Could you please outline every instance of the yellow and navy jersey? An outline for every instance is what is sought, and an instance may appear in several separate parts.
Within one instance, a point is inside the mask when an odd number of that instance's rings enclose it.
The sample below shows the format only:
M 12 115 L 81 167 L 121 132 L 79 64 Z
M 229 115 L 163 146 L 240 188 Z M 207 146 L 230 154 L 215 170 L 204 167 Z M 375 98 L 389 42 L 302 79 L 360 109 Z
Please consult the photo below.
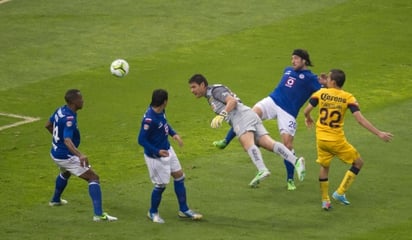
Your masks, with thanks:
M 309 101 L 310 104 L 315 107 L 318 106 L 319 108 L 319 114 L 318 119 L 316 125 L 316 131 L 317 139 L 320 140 L 334 141 L 342 139 L 345 137 L 343 128 L 344 126 L 344 118 L 346 110 L 349 109 L 353 113 L 360 110 L 357 101 L 354 96 L 350 93 L 340 89 L 332 88 L 323 88 L 313 94 Z

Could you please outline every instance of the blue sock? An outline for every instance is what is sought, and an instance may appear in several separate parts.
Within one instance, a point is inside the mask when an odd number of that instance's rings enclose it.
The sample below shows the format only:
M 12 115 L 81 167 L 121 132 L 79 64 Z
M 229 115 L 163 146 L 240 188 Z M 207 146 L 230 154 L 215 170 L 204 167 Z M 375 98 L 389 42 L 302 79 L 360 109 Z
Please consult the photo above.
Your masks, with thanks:
M 295 168 L 293 164 L 286 160 L 284 160 L 285 168 L 286 166 L 287 176 L 287 180 L 290 179 L 294 179 L 294 170 Z
M 179 207 L 180 211 L 184 212 L 188 210 L 189 209 L 187 205 L 186 198 L 186 191 L 185 187 L 184 182 L 185 177 L 183 175 L 181 178 L 177 179 L 174 180 L 174 188 L 177 198 L 179 205 Z
M 158 208 L 160 204 L 162 197 L 162 193 L 164 192 L 165 188 L 154 187 L 153 192 L 152 190 L 151 200 L 151 204 L 150 213 L 156 213 L 158 212 Z
M 67 185 L 68 181 L 68 177 L 67 179 L 65 178 L 60 174 L 56 177 L 55 186 L 55 191 L 52 200 L 52 202 L 60 202 L 61 196 L 64 190 Z
M 89 182 L 89 194 L 92 200 L 92 202 L 94 210 L 94 215 L 96 216 L 100 216 L 103 214 L 102 205 L 102 195 L 100 186 L 99 182 L 93 181 L 91 182 Z
M 227 133 L 226 137 L 225 138 L 227 144 L 229 144 L 233 139 L 234 137 L 235 139 L 236 135 L 233 129 L 234 128 L 230 128 L 230 129 Z

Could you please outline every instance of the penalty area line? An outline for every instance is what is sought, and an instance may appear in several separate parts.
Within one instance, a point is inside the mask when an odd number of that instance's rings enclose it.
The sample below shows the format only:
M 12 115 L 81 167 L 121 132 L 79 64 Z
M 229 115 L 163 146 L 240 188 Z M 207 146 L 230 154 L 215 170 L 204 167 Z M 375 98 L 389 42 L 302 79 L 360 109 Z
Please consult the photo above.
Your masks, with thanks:
M 4 113 L 0 112 L 0 116 L 4 116 L 14 118 L 22 119 L 22 121 L 19 121 L 11 124 L 0 126 L 0 131 L 2 131 L 2 130 L 18 126 L 25 124 L 31 123 L 37 121 L 41 119 L 38 117 L 31 117 L 20 115 L 8 113 Z
M 0 0 L 0 4 L 2 4 L 10 1 L 12 0 Z

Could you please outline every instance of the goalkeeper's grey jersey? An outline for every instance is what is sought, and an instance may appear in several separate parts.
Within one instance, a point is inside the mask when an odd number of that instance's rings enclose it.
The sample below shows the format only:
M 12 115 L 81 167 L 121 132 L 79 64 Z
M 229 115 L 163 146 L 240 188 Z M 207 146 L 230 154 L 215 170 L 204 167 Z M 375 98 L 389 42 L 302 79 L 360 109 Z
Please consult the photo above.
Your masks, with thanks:
M 232 92 L 229 88 L 223 85 L 219 84 L 213 84 L 215 85 L 208 86 L 206 96 L 207 99 L 209 104 L 212 108 L 215 113 L 218 114 L 224 110 L 226 105 L 225 100 L 228 95 L 230 95 L 237 99 L 237 104 L 236 108 L 229 112 L 227 117 L 226 120 L 229 124 L 233 125 L 231 123 L 232 118 L 236 115 L 241 118 L 241 114 L 236 114 L 236 113 L 245 111 L 246 110 L 250 109 L 248 106 L 244 105 L 236 95 L 236 94 Z

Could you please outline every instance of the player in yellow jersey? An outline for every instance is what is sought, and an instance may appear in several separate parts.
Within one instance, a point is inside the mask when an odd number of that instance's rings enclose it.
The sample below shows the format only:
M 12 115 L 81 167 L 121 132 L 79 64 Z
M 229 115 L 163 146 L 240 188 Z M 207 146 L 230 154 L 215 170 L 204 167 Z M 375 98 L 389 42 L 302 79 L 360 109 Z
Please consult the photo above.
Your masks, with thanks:
M 310 113 L 317 105 L 319 108 L 319 116 L 316 125 L 317 157 L 316 162 L 320 164 L 320 168 L 319 179 L 322 198 L 322 208 L 326 210 L 330 209 L 331 205 L 328 191 L 329 187 L 328 176 L 331 161 L 335 156 L 345 163 L 352 165 L 346 173 L 338 189 L 333 193 L 332 198 L 340 202 L 345 205 L 351 204 L 346 198 L 345 193 L 353 182 L 363 165 L 363 160 L 358 152 L 346 139 L 343 128 L 344 122 L 344 114 L 348 108 L 358 123 L 387 143 L 394 136 L 390 133 L 379 130 L 362 115 L 357 101 L 351 93 L 347 92 L 342 89 L 345 81 L 345 73 L 341 70 L 337 69 L 333 69 L 329 72 L 326 84 L 327 88 L 321 89 L 313 94 L 306 108 L 304 109 L 305 121 L 307 127 L 313 127 L 314 123 Z

